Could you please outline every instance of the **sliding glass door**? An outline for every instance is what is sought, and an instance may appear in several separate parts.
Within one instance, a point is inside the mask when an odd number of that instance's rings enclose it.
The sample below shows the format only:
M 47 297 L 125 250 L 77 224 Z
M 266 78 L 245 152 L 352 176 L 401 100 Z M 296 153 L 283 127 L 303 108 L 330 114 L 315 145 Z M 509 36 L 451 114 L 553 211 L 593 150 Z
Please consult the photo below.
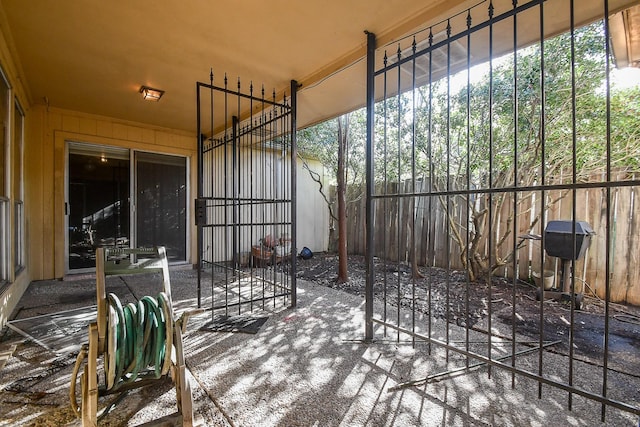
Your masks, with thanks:
M 129 205 L 130 181 L 130 169 L 129 150 L 70 143 L 68 161 L 68 201 L 67 205 L 68 233 L 68 270 L 95 268 L 95 250 L 99 247 L 129 247 L 130 235 L 130 209 Z
M 165 246 L 170 261 L 186 261 L 186 249 L 187 201 L 186 159 L 182 157 L 136 152 L 135 158 L 136 172 L 136 246 L 143 247 Z
M 92 271 L 95 267 L 95 250 L 99 247 L 140 247 L 165 246 L 171 262 L 187 261 L 187 174 L 186 159 L 182 157 L 138 152 L 127 149 L 69 142 L 68 146 L 67 231 L 67 272 Z

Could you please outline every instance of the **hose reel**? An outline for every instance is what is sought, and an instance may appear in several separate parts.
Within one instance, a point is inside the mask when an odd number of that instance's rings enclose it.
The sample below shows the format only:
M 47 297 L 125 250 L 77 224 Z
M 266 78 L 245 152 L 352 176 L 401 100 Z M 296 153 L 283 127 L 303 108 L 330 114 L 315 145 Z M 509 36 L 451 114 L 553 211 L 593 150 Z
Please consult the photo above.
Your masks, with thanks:
M 157 379 L 168 373 L 171 363 L 171 358 L 173 327 L 172 311 L 167 296 L 161 292 L 156 299 L 145 295 L 137 304 L 129 303 L 123 307 L 115 294 L 109 293 L 108 298 L 107 349 L 104 360 L 105 368 L 105 380 L 107 390 L 116 390 L 120 385 L 131 383 L 137 379 L 141 371 L 152 368 L 150 372 L 145 375 Z
M 182 330 L 186 325 L 187 318 L 191 313 L 185 313 L 179 320 L 174 320 L 166 254 L 163 247 L 151 249 L 109 249 L 99 248 L 96 252 L 97 321 L 89 325 L 89 345 L 84 345 L 78 356 L 71 380 L 70 395 L 72 409 L 82 420 L 83 426 L 96 426 L 98 420 L 97 405 L 99 396 L 122 392 L 147 385 L 170 374 L 175 384 L 179 414 L 183 426 L 191 426 L 193 421 L 192 400 L 191 391 L 185 375 L 185 366 L 182 345 Z M 105 292 L 105 276 L 113 275 L 145 273 L 159 271 L 163 276 L 163 290 L 156 297 L 144 296 L 135 303 L 122 304 L 117 295 Z M 75 391 L 78 374 L 85 358 L 87 362 L 80 377 L 82 391 L 82 405 L 77 404 Z M 101 355 L 104 367 L 104 385 L 98 387 L 97 362 Z M 137 263 L 126 261 L 132 255 L 154 256 Z M 120 258 L 117 262 L 108 261 L 115 255 Z

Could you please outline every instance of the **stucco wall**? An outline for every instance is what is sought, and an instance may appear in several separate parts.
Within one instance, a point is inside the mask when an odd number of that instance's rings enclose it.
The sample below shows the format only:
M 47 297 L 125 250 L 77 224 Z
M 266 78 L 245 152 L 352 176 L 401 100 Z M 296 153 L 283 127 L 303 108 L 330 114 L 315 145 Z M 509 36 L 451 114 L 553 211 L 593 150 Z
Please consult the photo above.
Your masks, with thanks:
M 297 248 L 298 252 L 305 246 L 315 252 L 326 251 L 328 247 L 329 237 L 329 216 L 327 204 L 319 191 L 319 186 L 310 176 L 307 170 L 304 169 L 300 160 L 298 160 L 297 169 L 297 198 Z M 323 181 L 325 180 L 325 169 L 323 165 L 317 161 L 313 160 L 307 160 L 307 163 L 314 172 L 318 173 Z M 323 188 L 328 189 L 326 182 Z

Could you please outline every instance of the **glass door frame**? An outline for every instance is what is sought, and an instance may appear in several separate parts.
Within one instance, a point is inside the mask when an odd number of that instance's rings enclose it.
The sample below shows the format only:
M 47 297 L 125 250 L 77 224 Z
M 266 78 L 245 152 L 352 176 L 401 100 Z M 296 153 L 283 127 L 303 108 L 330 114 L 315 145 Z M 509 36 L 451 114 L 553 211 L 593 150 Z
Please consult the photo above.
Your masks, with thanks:
M 190 218 L 190 170 L 189 157 L 185 155 L 174 154 L 155 151 L 135 149 L 131 149 L 130 153 L 131 165 L 131 195 L 132 195 L 130 204 L 131 214 L 131 235 L 130 239 L 132 247 L 136 247 L 138 243 L 138 193 L 138 154 L 146 154 L 167 156 L 184 159 L 185 165 L 185 183 L 186 187 L 185 196 L 185 236 L 184 247 L 185 259 L 175 260 L 169 259 L 169 265 L 179 265 L 188 264 L 190 259 L 190 244 L 191 238 L 189 218 Z
M 172 261 L 169 265 L 181 265 L 188 264 L 191 256 L 191 229 L 189 221 L 190 215 L 190 202 L 191 187 L 190 183 L 191 167 L 188 155 L 138 149 L 129 147 L 123 147 L 115 145 L 99 144 L 72 139 L 74 140 L 65 140 L 64 153 L 65 170 L 64 195 L 64 220 L 65 228 L 64 232 L 65 260 L 64 267 L 65 275 L 69 275 L 95 272 L 95 268 L 88 268 L 70 269 L 69 264 L 69 213 L 70 206 L 69 202 L 70 180 L 69 159 L 70 145 L 79 144 L 86 146 L 88 151 L 94 151 L 99 154 L 100 147 L 127 150 L 129 154 L 129 247 L 135 248 L 137 244 L 137 176 L 136 153 L 146 153 L 166 155 L 185 159 L 185 174 L 186 188 L 185 201 L 186 205 L 185 228 L 185 259 Z

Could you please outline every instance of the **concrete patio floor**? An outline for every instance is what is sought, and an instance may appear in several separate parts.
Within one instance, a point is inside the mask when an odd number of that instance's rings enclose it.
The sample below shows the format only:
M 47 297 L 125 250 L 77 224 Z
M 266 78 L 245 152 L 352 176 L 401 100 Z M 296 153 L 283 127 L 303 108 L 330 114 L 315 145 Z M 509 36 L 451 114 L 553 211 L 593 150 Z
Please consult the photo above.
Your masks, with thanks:
M 574 395 L 571 411 L 567 409 L 568 393 L 548 386 L 542 386 L 542 399 L 538 398 L 538 382 L 517 376 L 512 387 L 512 375 L 503 369 L 480 367 L 460 375 L 414 387 L 393 387 L 465 364 L 464 359 L 450 351 L 447 359 L 443 348 L 432 346 L 430 355 L 424 343 L 413 344 L 404 337 L 393 334 L 385 338 L 380 329 L 373 344 L 363 342 L 364 301 L 359 297 L 304 281 L 298 281 L 298 306 L 294 309 L 272 304 L 256 314 L 270 317 L 256 334 L 199 331 L 211 318 L 211 311 L 191 318 L 184 339 L 185 355 L 194 398 L 194 410 L 200 425 L 213 426 L 477 426 L 638 426 L 638 416 L 607 407 L 606 423 L 600 423 L 601 407 L 599 403 Z M 88 276 L 79 280 L 34 282 L 29 287 L 13 317 L 12 328 L 5 328 L 0 334 L 0 359 L 4 353 L 5 366 L 0 368 L 0 426 L 41 426 L 78 425 L 69 406 L 69 383 L 79 345 L 87 339 L 86 326 L 92 315 L 95 303 L 95 280 Z M 174 389 L 170 381 L 159 381 L 157 385 L 128 393 L 99 425 L 149 425 L 176 410 Z M 176 312 L 196 305 L 196 271 L 172 268 L 171 280 Z M 125 301 L 156 293 L 141 278 L 113 277 L 107 281 L 108 289 Z M 612 372 L 608 380 L 617 387 L 609 392 L 612 398 L 635 405 L 640 401 L 640 380 L 635 376 Z M 574 382 L 588 390 L 599 388 L 592 378 L 593 366 L 574 361 Z M 545 367 L 562 379 L 567 369 L 567 358 L 545 351 Z M 515 357 L 518 366 L 536 368 L 538 352 Z M 450 340 L 464 336 L 464 329 L 449 325 Z M 496 341 L 495 354 L 508 355 L 511 348 Z M 442 335 L 445 323 L 434 324 L 433 335 Z M 27 338 L 14 329 L 29 330 Z

